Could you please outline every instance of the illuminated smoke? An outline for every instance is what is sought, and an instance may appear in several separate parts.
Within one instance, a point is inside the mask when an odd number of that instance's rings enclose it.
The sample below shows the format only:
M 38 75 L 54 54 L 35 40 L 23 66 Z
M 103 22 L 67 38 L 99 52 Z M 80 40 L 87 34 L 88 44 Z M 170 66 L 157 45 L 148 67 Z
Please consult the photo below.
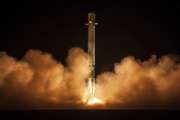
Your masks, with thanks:
M 85 80 L 88 76 L 89 73 L 88 68 L 88 57 L 86 53 L 82 49 L 78 48 L 73 48 L 69 50 L 69 54 L 67 58 L 67 67 L 65 67 L 60 63 L 55 60 L 50 54 L 36 50 L 29 50 L 21 60 L 16 60 L 15 58 L 11 57 L 4 53 L 3 52 L 0 56 L 0 108 L 24 108 L 45 108 L 56 107 L 74 104 L 79 104 L 82 95 L 85 88 Z
M 37 50 L 29 50 L 22 59 L 18 60 L 9 56 L 5 53 L 0 53 L 0 109 L 9 109 L 16 108 L 14 109 L 25 108 L 37 109 L 50 108 L 66 108 L 81 107 L 83 106 L 82 99 L 87 86 L 87 79 L 89 75 L 88 56 L 81 48 L 73 48 L 69 50 L 67 61 L 67 66 L 62 65 L 61 63 L 57 61 L 48 53 Z M 152 57 L 146 61 L 142 61 L 134 58 L 135 57 L 127 57 L 114 65 L 114 71 L 110 72 L 105 72 L 98 75 L 96 81 L 96 86 L 95 97 L 102 101 L 105 105 L 105 108 L 176 108 L 180 108 L 180 64 L 171 56 L 164 56 L 158 59 L 154 55 Z
M 164 56 L 159 59 L 156 58 L 156 56 L 152 56 L 149 60 L 145 61 L 141 61 L 132 57 L 127 57 L 123 59 L 120 63 L 116 63 L 114 68 L 114 72 L 109 72 L 103 73 L 97 77 L 97 96 L 98 96 L 109 104 L 110 107 L 121 108 L 163 108 L 167 108 L 173 107 L 171 108 L 176 108 L 180 107 L 180 102 L 179 104 L 180 98 L 180 64 L 176 63 L 172 57 L 168 56 Z

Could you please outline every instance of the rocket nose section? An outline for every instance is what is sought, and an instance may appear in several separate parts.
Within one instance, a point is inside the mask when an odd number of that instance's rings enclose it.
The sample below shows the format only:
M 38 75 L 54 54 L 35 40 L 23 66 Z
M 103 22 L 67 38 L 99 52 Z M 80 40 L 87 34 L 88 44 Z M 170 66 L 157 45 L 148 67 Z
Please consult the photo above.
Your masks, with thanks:
M 88 21 L 95 22 L 95 13 L 94 12 L 90 12 L 89 14 L 88 12 Z

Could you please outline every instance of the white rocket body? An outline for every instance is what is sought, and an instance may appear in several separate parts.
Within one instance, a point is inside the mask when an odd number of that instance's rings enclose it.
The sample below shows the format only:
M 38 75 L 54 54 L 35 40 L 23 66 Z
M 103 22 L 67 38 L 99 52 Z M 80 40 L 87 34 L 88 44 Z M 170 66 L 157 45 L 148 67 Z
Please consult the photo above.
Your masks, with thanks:
M 88 89 L 90 90 L 87 90 L 91 93 L 89 93 L 91 97 L 92 96 L 93 97 L 95 93 L 95 25 L 96 27 L 97 23 L 95 23 L 95 13 L 89 13 L 88 16 L 88 25 L 87 23 L 88 27 L 88 50 L 89 60 L 89 64 L 90 74 L 88 80 Z

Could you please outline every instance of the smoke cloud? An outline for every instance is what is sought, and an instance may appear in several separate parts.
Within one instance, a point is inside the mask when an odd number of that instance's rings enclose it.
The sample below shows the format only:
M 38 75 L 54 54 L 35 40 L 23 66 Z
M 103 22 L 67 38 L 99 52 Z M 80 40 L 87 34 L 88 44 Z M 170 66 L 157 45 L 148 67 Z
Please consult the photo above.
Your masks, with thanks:
M 158 60 L 154 54 L 151 58 L 146 61 L 141 61 L 131 56 L 124 58 L 121 62 L 114 65 L 114 72 L 109 72 L 103 73 L 97 77 L 97 96 L 98 96 L 109 104 L 110 107 L 117 108 L 117 107 L 124 108 L 176 108 L 180 108 L 180 102 L 179 104 L 180 98 L 180 64 L 172 56 L 164 56 L 159 59 Z
M 78 105 L 82 97 L 83 92 L 85 88 L 84 80 L 87 79 L 89 73 L 88 68 L 88 57 L 86 53 L 82 49 L 78 48 L 73 48 L 69 50 L 67 61 L 67 67 L 63 66 L 60 62 L 58 62 L 48 53 L 37 50 L 29 50 L 21 60 L 17 60 L 14 58 L 9 56 L 5 53 L 0 54 L 0 108 L 4 109 L 13 108 L 35 108 L 41 109 L 46 108 L 57 107 L 57 108 L 69 105 L 69 106 Z
M 66 66 L 55 60 L 51 54 L 37 50 L 29 50 L 22 59 L 18 60 L 4 53 L 0 53 L 0 109 L 33 109 L 56 108 L 70 108 L 77 107 L 82 108 L 83 105 L 82 100 L 84 92 L 87 86 L 86 83 L 88 77 L 90 73 L 88 63 L 88 55 L 80 48 L 74 48 L 70 49 L 66 60 L 67 64 Z M 96 77 L 96 91 L 95 96 L 105 102 L 105 108 L 180 108 L 180 65 L 176 58 L 169 55 L 158 58 L 153 55 L 150 59 L 143 61 L 130 56 L 123 59 L 114 65 L 114 71 L 101 73 Z

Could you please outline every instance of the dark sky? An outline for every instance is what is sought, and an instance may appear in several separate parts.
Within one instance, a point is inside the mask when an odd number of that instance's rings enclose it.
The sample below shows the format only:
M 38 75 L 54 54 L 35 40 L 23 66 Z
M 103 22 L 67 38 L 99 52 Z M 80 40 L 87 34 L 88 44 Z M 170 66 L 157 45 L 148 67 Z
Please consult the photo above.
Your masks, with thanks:
M 64 2 L 61 0 L 44 0 L 40 1 L 36 0 L 28 1 L 29 0 L 21 1 L 7 1 L 1 3 L 0 35 L 0 51 L 6 51 L 9 55 L 20 58 L 23 56 L 28 49 L 39 49 L 51 53 L 58 60 L 64 63 L 68 50 L 72 47 L 77 46 L 87 50 L 87 27 L 84 25 L 87 21 L 87 16 L 88 12 L 92 11 L 96 12 L 96 18 L 99 23 L 96 30 L 96 70 L 99 72 L 110 70 L 113 66 L 115 62 L 119 62 L 122 58 L 131 55 L 141 59 L 149 58 L 152 54 L 156 54 L 159 56 L 167 54 L 179 54 L 180 50 L 180 19 L 178 11 L 180 4 L 164 0 L 160 1 L 133 0 L 125 0 L 117 2 L 107 2 L 103 1 L 95 2 L 78 2 L 80 1 L 72 2 L 68 1 Z

